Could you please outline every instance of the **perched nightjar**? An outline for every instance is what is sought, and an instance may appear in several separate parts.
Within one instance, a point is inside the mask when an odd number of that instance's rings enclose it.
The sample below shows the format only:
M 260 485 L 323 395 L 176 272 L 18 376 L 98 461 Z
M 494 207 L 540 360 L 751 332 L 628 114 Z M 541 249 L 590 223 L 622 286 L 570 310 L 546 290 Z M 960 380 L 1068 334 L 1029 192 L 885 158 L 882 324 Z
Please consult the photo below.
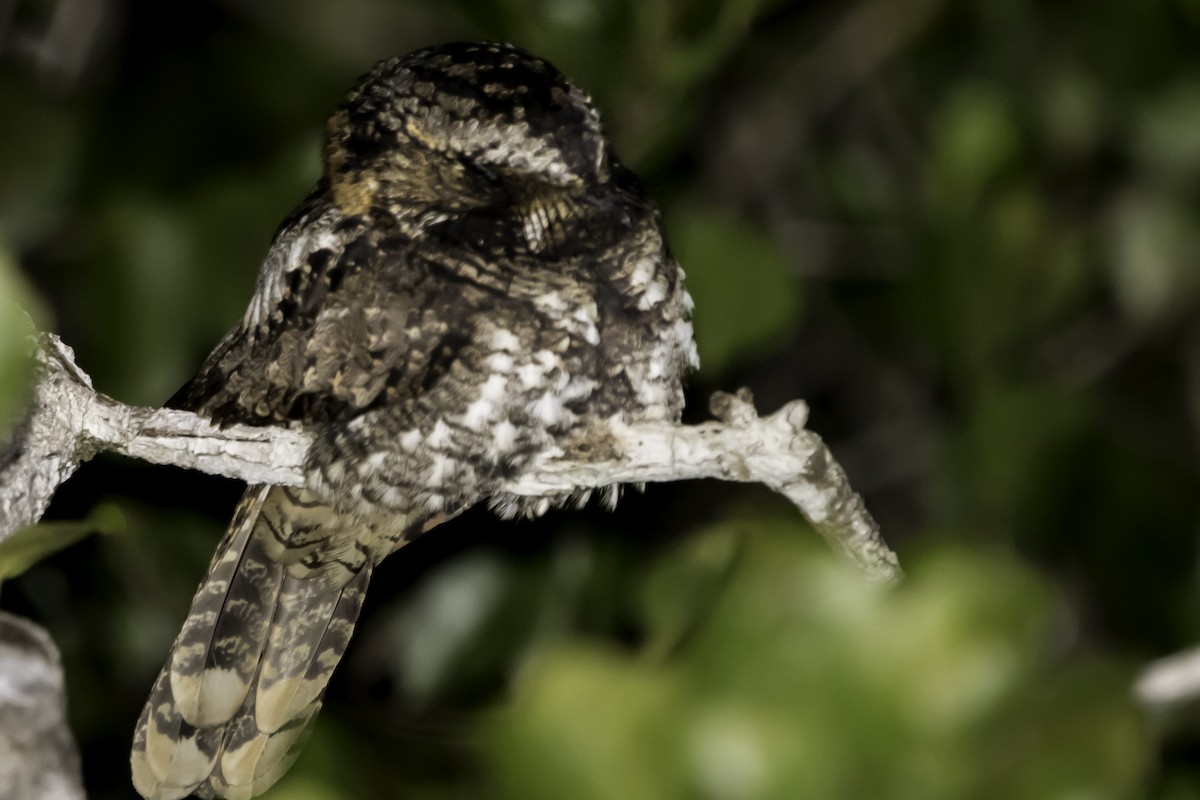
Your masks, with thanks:
M 146 798 L 251 797 L 264 792 L 288 769 L 352 633 L 374 565 L 408 540 L 479 502 L 505 515 L 537 515 L 580 494 L 529 498 L 503 494 L 504 483 L 566 438 L 611 421 L 678 421 L 683 405 L 682 378 L 698 364 L 683 273 L 668 251 L 658 212 L 633 174 L 616 159 L 591 101 L 550 64 L 510 45 L 455 43 L 381 62 L 355 87 L 327 123 L 323 177 L 276 232 L 245 315 L 170 403 L 225 424 L 304 425 L 315 433 L 304 487 L 249 486 L 221 542 L 137 725 L 132 755 L 133 783 Z

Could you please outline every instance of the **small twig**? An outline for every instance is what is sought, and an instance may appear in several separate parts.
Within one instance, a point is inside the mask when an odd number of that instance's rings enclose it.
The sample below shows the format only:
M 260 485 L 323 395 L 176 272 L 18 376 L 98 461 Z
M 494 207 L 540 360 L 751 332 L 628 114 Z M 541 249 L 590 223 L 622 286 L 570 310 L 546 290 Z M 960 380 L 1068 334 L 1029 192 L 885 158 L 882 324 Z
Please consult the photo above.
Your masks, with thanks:
M 712 410 L 720 421 L 688 426 L 665 423 L 626 424 L 616 419 L 596 420 L 586 431 L 536 458 L 529 469 L 503 486 L 503 492 L 525 496 L 539 496 L 626 483 L 660 482 L 702 478 L 762 483 L 789 498 L 834 547 L 854 560 L 873 580 L 893 580 L 901 574 L 896 557 L 883 540 L 873 519 L 820 438 L 805 428 L 808 407 L 801 401 L 792 402 L 770 416 L 759 418 L 747 390 L 735 395 L 720 393 L 713 397 Z M 309 430 L 237 425 L 219 429 L 191 412 L 128 407 L 94 391 L 87 375 L 74 364 L 72 351 L 51 334 L 42 338 L 39 356 L 41 371 L 30 413 L 14 439 L 0 455 L 0 541 L 13 530 L 39 519 L 56 488 L 84 461 L 100 451 L 113 451 L 155 463 L 178 465 L 257 483 L 304 485 L 304 461 L 313 439 Z

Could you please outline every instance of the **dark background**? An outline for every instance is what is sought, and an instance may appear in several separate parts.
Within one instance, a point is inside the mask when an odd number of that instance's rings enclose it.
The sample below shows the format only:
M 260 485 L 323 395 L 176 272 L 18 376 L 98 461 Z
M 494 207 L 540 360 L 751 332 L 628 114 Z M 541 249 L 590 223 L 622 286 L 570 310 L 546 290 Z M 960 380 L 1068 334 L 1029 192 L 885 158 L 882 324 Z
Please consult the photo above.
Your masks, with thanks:
M 689 387 L 689 420 L 701 420 L 711 391 L 749 385 L 764 412 L 801 397 L 912 575 L 892 594 L 866 587 L 831 563 L 794 510 L 762 488 L 707 484 L 659 486 L 627 497 L 617 512 L 556 513 L 537 523 L 503 523 L 476 511 L 412 545 L 379 569 L 357 636 L 303 758 L 272 797 L 317 800 L 387 797 L 1200 797 L 1195 715 L 1135 710 L 1129 688 L 1139 665 L 1200 640 L 1196 541 L 1200 491 L 1200 2 L 1154 0 L 866 0 L 856 3 L 731 0 L 467 0 L 440 2 L 0 0 L 0 257 L 0 282 L 69 343 L 99 389 L 130 404 L 160 405 L 243 312 L 272 231 L 318 176 L 322 124 L 345 90 L 377 59 L 450 39 L 510 40 L 547 58 L 595 97 L 620 152 L 659 201 L 694 298 L 702 368 Z M 0 603 L 47 626 L 62 649 L 88 788 L 95 798 L 128 798 L 127 749 L 135 718 L 241 487 L 232 481 L 101 457 L 62 487 L 48 517 L 100 530 L 6 584 Z

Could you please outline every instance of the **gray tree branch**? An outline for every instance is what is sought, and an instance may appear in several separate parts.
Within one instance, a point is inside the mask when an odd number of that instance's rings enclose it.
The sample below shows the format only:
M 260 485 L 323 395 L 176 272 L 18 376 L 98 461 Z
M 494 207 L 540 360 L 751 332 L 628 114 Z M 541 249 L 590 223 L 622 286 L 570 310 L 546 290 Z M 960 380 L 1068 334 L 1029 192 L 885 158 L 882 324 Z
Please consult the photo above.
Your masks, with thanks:
M 538 458 L 529 470 L 503 487 L 506 493 L 532 497 L 623 483 L 661 482 L 702 478 L 762 483 L 790 499 L 819 532 L 874 580 L 891 581 L 900 575 L 897 558 L 884 541 L 874 520 L 821 439 L 806 428 L 807 406 L 796 400 L 768 417 L 759 417 L 747 390 L 734 395 L 717 394 L 711 406 L 719 421 L 693 426 L 658 423 L 625 424 L 615 419 L 598 421 L 584 433 Z M 40 373 L 28 416 L 0 455 L 0 539 L 40 518 L 56 488 L 83 462 L 102 450 L 116 452 L 155 463 L 177 465 L 257 483 L 302 486 L 311 433 L 300 428 L 233 426 L 219 429 L 190 412 L 125 406 L 93 390 L 89 377 L 75 365 L 72 351 L 53 335 L 43 335 L 38 351 Z

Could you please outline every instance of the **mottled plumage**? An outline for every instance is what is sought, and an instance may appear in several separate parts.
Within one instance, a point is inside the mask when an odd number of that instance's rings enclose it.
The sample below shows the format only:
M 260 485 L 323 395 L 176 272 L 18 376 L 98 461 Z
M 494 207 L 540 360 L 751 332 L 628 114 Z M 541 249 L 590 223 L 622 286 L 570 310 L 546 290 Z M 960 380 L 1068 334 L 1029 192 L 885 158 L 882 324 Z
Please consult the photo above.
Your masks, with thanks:
M 682 376 L 697 363 L 682 272 L 667 251 L 658 214 L 633 175 L 616 161 L 588 98 L 547 63 L 509 45 L 450 44 L 382 62 L 353 90 L 328 124 L 323 179 L 275 235 L 249 309 L 172 403 L 225 423 L 304 424 L 316 432 L 305 489 L 249 486 L 137 725 L 132 760 L 135 785 L 147 797 L 255 797 L 286 771 L 353 629 L 372 567 L 406 540 L 477 503 L 486 502 L 504 514 L 536 514 L 573 497 L 519 498 L 502 495 L 501 485 L 566 436 L 605 420 L 678 420 L 682 407 Z

